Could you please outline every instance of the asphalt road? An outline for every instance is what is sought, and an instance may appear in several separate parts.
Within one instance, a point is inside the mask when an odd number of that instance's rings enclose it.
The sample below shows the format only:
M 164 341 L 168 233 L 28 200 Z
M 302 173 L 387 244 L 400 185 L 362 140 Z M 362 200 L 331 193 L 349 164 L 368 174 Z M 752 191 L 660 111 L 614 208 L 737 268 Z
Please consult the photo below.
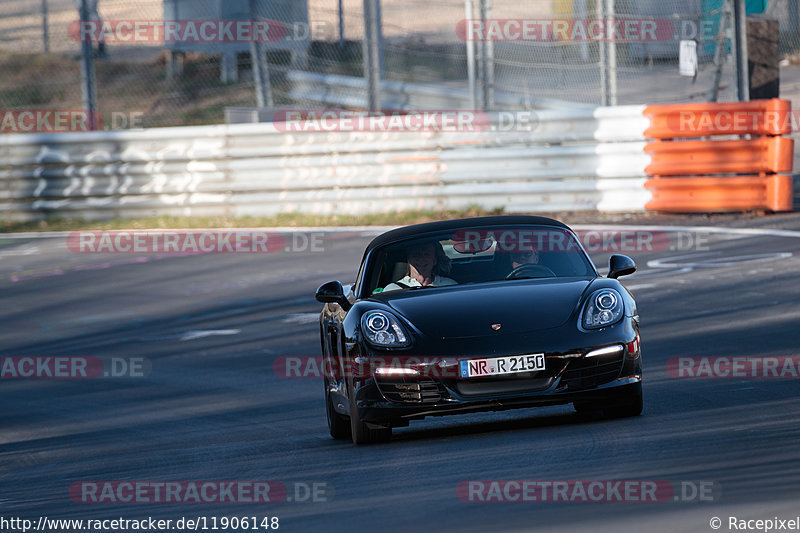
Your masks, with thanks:
M 712 531 L 709 520 L 719 516 L 728 532 L 728 517 L 794 519 L 800 511 L 800 378 L 674 378 L 666 371 L 668 358 L 680 356 L 798 356 L 800 321 L 800 232 L 779 234 L 668 232 L 671 249 L 631 251 L 641 270 L 625 280 L 640 305 L 645 379 L 645 413 L 639 418 L 617 420 L 581 419 L 567 406 L 429 419 L 395 431 L 390 444 L 358 448 L 327 436 L 320 379 L 278 377 L 272 367 L 278 357 L 319 355 L 314 288 L 329 279 L 352 281 L 370 232 L 327 233 L 322 252 L 169 256 L 74 254 L 67 249 L 64 237 L 0 238 L 1 356 L 84 356 L 146 360 L 147 376 L 91 379 L 10 379 L 5 370 L 0 381 L 0 517 L 79 519 L 277 516 L 284 531 L 413 531 L 584 530 Z M 73 482 L 92 481 L 142 481 L 271 480 L 287 488 L 287 499 L 269 504 L 169 503 L 75 503 L 68 493 Z M 459 483 L 471 480 L 662 480 L 679 489 L 675 497 L 659 503 L 558 501 L 496 502 L 461 501 L 456 492 Z M 680 494 L 685 487 L 707 487 L 702 500 Z M 591 253 L 598 267 L 606 264 L 609 251 Z M 317 484 L 317 502 L 305 491 Z

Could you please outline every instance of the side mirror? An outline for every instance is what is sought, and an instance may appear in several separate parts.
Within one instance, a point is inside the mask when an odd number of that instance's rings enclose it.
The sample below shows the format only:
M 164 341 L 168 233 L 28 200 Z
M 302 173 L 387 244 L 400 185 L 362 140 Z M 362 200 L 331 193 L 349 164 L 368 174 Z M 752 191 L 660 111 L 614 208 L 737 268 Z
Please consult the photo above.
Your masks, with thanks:
M 636 271 L 636 267 L 634 261 L 630 258 L 624 255 L 615 255 L 610 256 L 608 278 L 615 279 L 619 277 L 631 274 Z
M 316 300 L 322 303 L 334 303 L 338 304 L 347 310 L 351 307 L 350 301 L 346 298 L 342 284 L 338 281 L 330 281 L 320 286 L 317 290 L 315 296 Z

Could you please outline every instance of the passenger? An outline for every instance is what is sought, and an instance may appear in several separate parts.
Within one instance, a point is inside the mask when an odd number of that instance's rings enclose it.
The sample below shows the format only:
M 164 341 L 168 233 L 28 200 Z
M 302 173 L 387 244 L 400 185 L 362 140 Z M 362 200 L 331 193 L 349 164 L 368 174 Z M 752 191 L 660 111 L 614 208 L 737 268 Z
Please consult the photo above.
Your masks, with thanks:
M 434 287 L 458 284 L 455 280 L 442 276 L 450 271 L 450 261 L 443 250 L 441 244 L 437 242 L 422 244 L 410 248 L 407 257 L 408 266 L 405 277 L 386 286 L 383 292 L 418 287 L 425 287 L 430 286 Z

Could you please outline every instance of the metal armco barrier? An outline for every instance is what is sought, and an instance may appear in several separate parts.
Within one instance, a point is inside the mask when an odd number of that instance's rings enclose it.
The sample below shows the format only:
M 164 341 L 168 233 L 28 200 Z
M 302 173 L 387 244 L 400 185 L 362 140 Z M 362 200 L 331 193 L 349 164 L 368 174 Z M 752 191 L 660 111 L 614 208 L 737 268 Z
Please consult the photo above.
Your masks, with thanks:
M 540 111 L 530 132 L 502 128 L 508 117 L 494 112 L 485 131 L 349 131 L 291 132 L 282 124 L 251 124 L 63 134 L 28 134 L 0 136 L 0 220 L 35 220 L 50 216 L 102 219 L 166 215 L 185 216 L 249 215 L 266 216 L 287 212 L 324 214 L 341 213 L 351 214 L 416 209 L 460 209 L 474 204 L 489 209 L 504 207 L 508 212 L 573 210 L 640 211 L 650 196 L 644 188 L 644 168 L 648 161 L 642 133 L 647 125 L 642 106 Z
M 789 103 L 780 99 L 747 103 L 609 107 L 540 110 L 516 126 L 511 110 L 477 115 L 483 122 L 471 131 L 347 131 L 295 128 L 289 123 L 247 124 L 84 133 L 0 135 L 0 219 L 10 221 L 36 220 L 51 216 L 97 219 L 161 216 L 271 216 L 279 213 L 354 214 L 423 209 L 503 208 L 508 212 L 542 212 L 583 210 L 703 212 L 753 210 L 792 210 L 792 140 L 781 136 L 791 130 Z
M 367 108 L 367 90 L 365 78 L 328 74 L 321 74 L 302 71 L 290 71 L 287 75 L 287 79 L 292 85 L 289 95 L 293 100 L 301 102 L 311 102 L 321 107 L 342 106 L 352 108 Z M 446 87 L 416 83 L 384 80 L 380 83 L 382 105 L 383 109 L 469 109 L 472 104 L 468 88 L 455 86 Z M 504 110 L 531 109 L 592 109 L 591 105 L 544 97 L 495 92 L 495 109 Z
M 644 135 L 656 140 L 647 144 L 645 150 L 652 158 L 645 170 L 651 177 L 644 186 L 652 192 L 652 197 L 645 209 L 672 212 L 714 212 L 754 210 L 791 211 L 793 207 L 793 187 L 791 175 L 783 175 L 792 171 L 794 140 L 780 135 L 791 133 L 791 106 L 788 100 L 773 99 L 719 104 L 685 104 L 649 106 L 643 112 L 651 121 Z M 704 140 L 685 140 L 699 137 L 718 137 Z

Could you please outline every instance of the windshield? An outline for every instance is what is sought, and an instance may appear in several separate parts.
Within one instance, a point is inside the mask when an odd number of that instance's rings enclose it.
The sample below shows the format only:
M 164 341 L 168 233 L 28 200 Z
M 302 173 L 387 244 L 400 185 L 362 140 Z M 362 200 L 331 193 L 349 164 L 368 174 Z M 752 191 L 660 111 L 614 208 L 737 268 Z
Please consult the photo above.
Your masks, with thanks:
M 486 283 L 504 280 L 577 277 L 595 277 L 596 271 L 571 232 L 560 228 L 540 226 L 486 227 L 482 226 L 411 238 L 382 246 L 372 253 L 365 273 L 363 294 L 371 294 L 467 284 Z

